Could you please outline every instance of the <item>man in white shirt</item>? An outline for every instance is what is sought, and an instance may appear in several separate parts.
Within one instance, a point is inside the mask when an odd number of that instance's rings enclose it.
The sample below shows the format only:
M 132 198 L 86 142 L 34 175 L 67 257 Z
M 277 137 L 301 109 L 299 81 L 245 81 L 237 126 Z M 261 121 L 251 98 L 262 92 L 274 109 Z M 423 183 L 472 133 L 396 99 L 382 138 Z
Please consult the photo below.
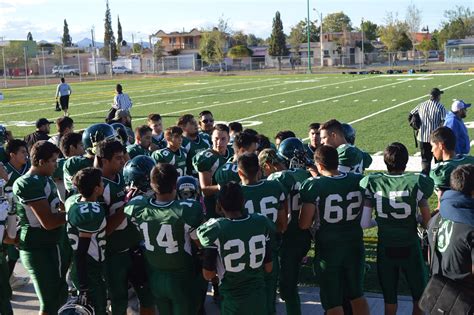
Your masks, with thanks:
M 64 116 L 68 116 L 69 114 L 68 115 L 69 98 L 72 93 L 70 86 L 66 83 L 64 78 L 60 78 L 61 82 L 57 87 L 56 92 L 56 111 L 60 111 L 62 109 L 64 112 Z M 61 108 L 58 108 L 60 104 Z M 59 102 L 58 100 L 59 97 Z

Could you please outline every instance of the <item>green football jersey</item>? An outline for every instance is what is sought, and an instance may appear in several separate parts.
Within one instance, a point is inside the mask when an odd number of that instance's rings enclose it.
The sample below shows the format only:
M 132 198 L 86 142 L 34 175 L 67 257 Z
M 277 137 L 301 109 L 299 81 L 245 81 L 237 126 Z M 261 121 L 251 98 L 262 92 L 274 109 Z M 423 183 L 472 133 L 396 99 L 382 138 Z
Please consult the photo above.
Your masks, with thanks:
M 108 235 L 106 247 L 108 253 L 113 253 L 122 252 L 138 244 L 141 239 L 138 230 L 132 225 L 126 217 L 122 222 L 112 233 Z M 126 187 L 123 176 L 120 172 L 114 181 L 104 177 L 102 177 L 104 185 L 104 192 L 100 199 L 104 206 L 108 217 L 109 216 L 115 214 L 116 210 L 124 206 L 125 205 Z
M 340 246 L 352 242 L 361 242 L 363 237 L 362 230 L 360 223 L 361 212 L 363 204 L 363 191 L 359 185 L 362 175 L 351 173 L 342 173 L 337 176 L 321 176 L 307 179 L 300 188 L 301 199 L 303 203 L 311 203 L 316 205 L 320 216 L 315 219 L 319 222 L 319 227 L 316 233 L 316 242 L 317 246 L 326 247 Z
M 62 226 L 52 230 L 47 230 L 42 227 L 38 219 L 31 208 L 27 203 L 46 199 L 50 207 L 51 213 L 57 213 L 59 210 L 59 199 L 57 194 L 56 187 L 51 177 L 36 175 L 32 175 L 28 173 L 16 179 L 13 185 L 13 192 L 16 199 L 17 214 L 19 218 L 20 232 L 20 248 L 25 249 L 40 248 L 57 244 L 63 230 Z
M 417 214 L 418 202 L 422 199 L 427 199 L 433 194 L 434 186 L 434 182 L 430 177 L 417 173 L 405 173 L 401 175 L 391 175 L 383 173 L 373 173 L 363 178 L 360 184 L 365 191 L 365 197 L 369 199 L 376 211 L 376 220 L 378 227 L 378 241 L 388 246 L 408 246 L 419 240 L 417 233 L 417 223 L 416 218 Z
M 197 232 L 199 240 L 202 246 L 206 248 L 216 248 L 219 253 L 217 264 L 217 270 L 221 284 L 220 289 L 227 291 L 244 292 L 253 289 L 264 286 L 264 278 L 263 263 L 268 242 L 269 235 L 275 232 L 274 228 L 268 219 L 264 216 L 255 212 L 254 214 L 246 215 L 240 219 L 229 219 L 225 218 L 211 219 L 199 227 Z
M 139 196 L 132 199 L 125 207 L 125 213 L 140 230 L 145 243 L 145 256 L 150 267 L 162 271 L 188 271 L 194 268 L 191 250 L 191 241 L 196 238 L 195 234 L 196 230 L 203 221 L 203 211 L 200 203 L 193 200 L 176 200 L 169 202 L 159 202 L 152 198 Z
M 7 157 L 6 152 L 3 146 L 0 145 L 0 162 L 4 163 L 7 162 Z
M 186 152 L 187 158 L 187 170 L 188 174 L 197 177 L 197 171 L 193 168 L 193 160 L 194 156 L 200 152 L 205 150 L 211 147 L 210 142 L 199 134 L 195 140 L 191 140 L 188 138 L 183 136 L 182 141 L 182 146 Z
M 64 169 L 63 169 L 66 159 L 64 158 L 58 158 L 57 162 L 57 166 L 52 176 L 53 179 L 56 180 L 64 180 Z
M 339 165 L 338 169 L 342 172 L 349 172 L 353 173 L 362 174 L 366 168 L 370 166 L 372 162 L 371 156 L 367 153 L 350 144 L 342 144 L 337 149 L 339 161 Z
M 69 158 L 64 162 L 63 167 L 63 172 L 65 188 L 70 194 L 74 192 L 75 188 L 72 182 L 73 176 L 79 171 L 85 168 L 89 167 L 93 167 L 94 158 L 89 158 L 85 156 L 74 156 Z
M 80 201 L 81 195 L 77 194 L 67 198 L 65 205 L 68 220 L 67 231 L 70 243 L 73 250 L 77 250 L 80 232 L 87 233 L 91 233 L 91 241 L 89 246 L 88 253 L 95 261 L 100 262 L 104 261 L 105 257 L 104 255 L 106 243 L 106 214 L 104 208 L 97 202 L 90 202 Z
M 157 163 L 167 163 L 171 164 L 175 166 L 178 172 L 179 176 L 183 176 L 187 175 L 186 153 L 184 149 L 180 148 L 175 152 L 168 148 L 165 148 L 160 150 L 154 151 L 151 156 L 155 161 Z
M 140 155 L 149 156 L 151 155 L 151 152 L 147 149 L 138 144 L 131 144 L 133 145 L 128 145 L 126 148 L 126 150 L 130 158 L 131 159 L 133 159 L 135 157 Z
M 285 237 L 293 239 L 307 239 L 309 231 L 301 230 L 298 225 L 300 211 L 302 203 L 300 193 L 300 188 L 305 180 L 311 177 L 311 174 L 307 171 L 303 169 L 291 169 L 273 173 L 266 179 L 272 181 L 276 181 L 280 183 L 287 198 L 288 208 L 290 212 L 288 218 L 289 220 L 287 229 L 284 234 Z
M 244 207 L 246 211 L 251 214 L 254 213 L 260 213 L 266 216 L 271 222 L 276 223 L 279 211 L 284 211 L 282 204 L 285 200 L 285 193 L 281 184 L 276 181 L 260 180 L 259 182 L 253 185 L 242 185 L 242 190 L 244 198 Z
M 215 180 L 218 185 L 222 186 L 229 182 L 233 181 L 237 183 L 240 183 L 240 178 L 238 174 L 238 166 L 236 162 L 227 162 L 217 169 L 214 176 Z
M 433 179 L 436 190 L 442 190 L 442 191 L 450 189 L 450 176 L 456 167 L 466 164 L 474 164 L 474 157 L 466 155 L 458 155 L 453 158 L 454 159 L 438 162 L 430 172 L 430 177 Z
M 164 137 L 164 132 L 163 132 L 159 135 L 152 135 L 152 143 L 158 147 L 158 151 L 160 149 L 163 149 L 167 147 L 167 142 L 165 138 Z
M 19 170 L 18 170 L 12 165 L 8 162 L 7 161 L 4 165 L 8 175 L 8 180 L 5 185 L 5 192 L 10 192 L 12 191 L 14 182 L 20 177 L 26 174 L 28 171 L 30 167 L 30 162 L 28 162 Z

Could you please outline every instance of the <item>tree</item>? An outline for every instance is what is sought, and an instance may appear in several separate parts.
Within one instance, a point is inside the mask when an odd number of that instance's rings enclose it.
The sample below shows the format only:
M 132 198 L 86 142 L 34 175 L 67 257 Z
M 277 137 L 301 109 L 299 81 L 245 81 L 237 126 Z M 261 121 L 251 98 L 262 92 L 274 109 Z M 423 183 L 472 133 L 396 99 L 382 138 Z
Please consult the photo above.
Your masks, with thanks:
M 231 37 L 231 46 L 243 46 L 247 45 L 247 40 L 248 36 L 243 33 L 243 31 L 236 31 Z
M 223 38 L 223 34 L 217 29 L 219 28 L 215 28 L 211 31 L 203 32 L 201 39 L 199 52 L 204 62 L 209 64 L 216 63 L 222 63 L 224 56 L 224 44 L 225 38 Z
M 442 28 L 439 33 L 438 40 L 438 45 L 440 49 L 444 47 L 445 44 L 448 39 L 463 39 L 470 36 L 474 36 L 474 13 L 469 7 L 458 6 L 454 9 L 445 11 L 444 16 L 448 19 L 442 23 Z
M 422 51 L 425 58 L 425 63 L 426 63 L 429 56 L 429 53 L 430 51 L 435 49 L 435 46 L 432 40 L 425 39 L 419 43 L 418 48 L 421 52 Z
M 154 59 L 155 57 L 158 61 L 159 60 L 164 57 L 165 49 L 161 40 L 158 40 L 154 45 Z
M 141 44 L 139 43 L 134 43 L 132 48 L 132 52 L 135 53 L 141 53 L 141 52 L 143 48 Z
M 114 60 L 115 60 L 117 56 L 117 48 L 115 39 L 112 27 L 111 15 L 108 0 L 106 2 L 105 22 L 104 25 L 104 46 L 102 50 L 102 54 L 104 58 L 108 59 L 110 55 L 113 61 Z
M 245 45 L 238 45 L 231 48 L 230 48 L 227 54 L 230 58 L 237 59 L 248 57 L 250 57 L 253 55 L 253 51 L 250 49 Z
M 33 37 L 31 32 L 28 32 L 27 37 L 27 41 L 33 41 Z
M 288 41 L 292 48 L 294 52 L 294 57 L 299 57 L 299 53 L 301 44 L 304 42 L 305 38 L 304 34 L 301 27 L 299 22 L 297 25 L 291 28 L 290 34 L 288 38 Z
M 417 43 L 417 38 L 416 34 L 420 29 L 422 20 L 421 19 L 421 10 L 419 10 L 412 2 L 407 8 L 406 16 L 405 18 L 405 22 L 407 27 L 407 31 L 406 34 L 409 39 L 411 42 L 413 57 L 414 59 L 415 51 L 415 46 Z M 412 60 L 415 62 L 415 59 Z
M 71 47 L 72 45 L 72 39 L 69 33 L 68 23 L 67 22 L 65 18 L 64 20 L 64 25 L 63 30 L 62 43 L 63 47 Z
M 261 38 L 258 37 L 253 34 L 248 34 L 247 37 L 247 46 L 251 47 L 252 46 L 260 46 L 265 44 L 265 41 Z
M 350 18 L 345 14 L 341 11 L 341 12 L 332 13 L 327 15 L 323 20 L 323 32 L 343 32 L 344 30 L 348 31 L 352 31 L 353 29 L 352 27 Z
M 120 50 L 120 48 L 123 44 L 123 39 L 122 28 L 119 16 L 118 16 L 117 35 L 117 46 Z
M 283 31 L 283 24 L 280 17 L 280 13 L 277 11 L 273 20 L 273 26 L 271 35 L 270 40 L 268 52 L 270 56 L 277 57 L 278 63 L 278 69 L 281 70 L 281 56 L 288 56 L 289 52 L 286 46 L 286 37 Z
M 368 21 L 363 21 L 361 25 L 362 30 L 364 33 L 364 39 L 371 40 L 376 40 L 377 36 L 377 28 L 378 28 L 377 24 L 373 23 L 372 22 L 367 20 Z
M 406 48 L 406 39 L 408 38 L 406 34 L 407 30 L 406 24 L 398 19 L 398 16 L 393 14 L 392 12 L 388 12 L 385 18 L 385 25 L 379 27 L 379 35 L 381 40 L 384 44 L 386 48 L 387 52 L 394 52 L 402 48 Z M 394 57 L 396 60 L 396 53 Z

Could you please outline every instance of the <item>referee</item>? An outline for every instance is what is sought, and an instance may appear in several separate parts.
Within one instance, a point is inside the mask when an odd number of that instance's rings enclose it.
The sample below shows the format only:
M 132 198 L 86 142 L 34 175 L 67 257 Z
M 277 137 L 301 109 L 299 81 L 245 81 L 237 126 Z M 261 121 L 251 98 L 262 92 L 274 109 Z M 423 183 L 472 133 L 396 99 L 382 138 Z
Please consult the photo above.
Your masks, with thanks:
M 66 83 L 64 78 L 60 78 L 61 82 L 57 87 L 56 94 L 56 111 L 59 111 L 62 109 L 64 112 L 64 116 L 69 116 L 68 112 L 69 102 L 69 98 L 72 93 L 70 86 Z M 59 103 L 61 107 L 61 109 L 58 107 L 58 96 L 59 98 Z
M 433 155 L 431 151 L 430 136 L 433 131 L 439 127 L 442 126 L 447 113 L 444 105 L 440 103 L 441 96 L 444 92 L 439 90 L 438 88 L 432 88 L 430 95 L 430 99 L 416 106 L 411 112 L 412 114 L 418 113 L 422 122 L 417 136 L 420 146 L 420 150 L 422 161 L 422 173 L 428 175 L 430 171 Z

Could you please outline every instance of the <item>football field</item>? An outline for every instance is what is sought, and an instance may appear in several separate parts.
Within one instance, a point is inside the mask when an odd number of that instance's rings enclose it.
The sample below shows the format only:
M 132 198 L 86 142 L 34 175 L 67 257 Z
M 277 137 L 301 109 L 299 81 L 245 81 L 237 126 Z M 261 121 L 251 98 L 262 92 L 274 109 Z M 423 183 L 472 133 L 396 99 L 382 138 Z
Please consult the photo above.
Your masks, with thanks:
M 405 143 L 413 155 L 415 150 L 412 131 L 407 124 L 407 114 L 417 104 L 427 99 L 431 88 L 437 87 L 445 91 L 441 101 L 449 111 L 452 100 L 456 98 L 471 102 L 473 95 L 474 74 L 447 74 L 388 75 L 277 75 L 247 76 L 212 76 L 116 78 L 112 80 L 71 83 L 73 92 L 70 103 L 70 115 L 74 120 L 76 129 L 81 129 L 98 122 L 102 122 L 113 100 L 115 84 L 120 82 L 133 101 L 132 113 L 134 126 L 145 123 L 148 113 L 160 113 L 164 118 L 164 127 L 175 124 L 179 116 L 186 113 L 197 114 L 201 111 L 207 109 L 212 111 L 216 120 L 225 122 L 238 121 L 272 138 L 280 130 L 291 129 L 301 138 L 307 138 L 307 126 L 313 122 L 323 122 L 332 118 L 351 123 L 357 132 L 356 145 L 371 153 L 382 151 L 389 142 L 398 141 Z M 61 114 L 54 111 L 55 85 L 0 90 L 6 98 L 0 102 L 0 124 L 4 124 L 18 138 L 34 131 L 34 121 L 42 116 L 54 121 Z M 468 123 L 470 137 L 474 139 L 474 123 Z M 474 122 L 473 114 L 469 113 L 466 122 Z M 51 133 L 57 132 L 52 124 Z

